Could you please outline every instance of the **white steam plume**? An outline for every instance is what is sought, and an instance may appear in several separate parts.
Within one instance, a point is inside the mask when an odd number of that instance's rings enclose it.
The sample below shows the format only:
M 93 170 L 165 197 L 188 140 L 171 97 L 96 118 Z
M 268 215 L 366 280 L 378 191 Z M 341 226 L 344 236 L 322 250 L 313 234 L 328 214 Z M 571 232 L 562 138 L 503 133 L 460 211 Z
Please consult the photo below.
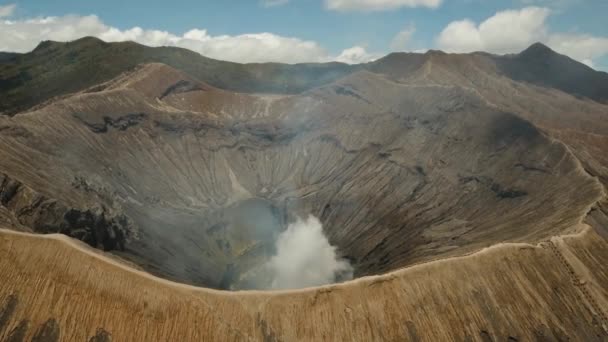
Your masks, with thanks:
M 276 255 L 271 258 L 265 266 L 271 275 L 271 288 L 276 289 L 302 288 L 333 283 L 337 281 L 352 279 L 353 273 L 353 268 L 347 260 L 341 259 L 337 256 L 336 247 L 332 246 L 323 232 L 322 226 L 319 220 L 311 215 L 305 220 L 298 218 L 296 222 L 289 225 L 286 231 L 281 233 L 276 242 Z

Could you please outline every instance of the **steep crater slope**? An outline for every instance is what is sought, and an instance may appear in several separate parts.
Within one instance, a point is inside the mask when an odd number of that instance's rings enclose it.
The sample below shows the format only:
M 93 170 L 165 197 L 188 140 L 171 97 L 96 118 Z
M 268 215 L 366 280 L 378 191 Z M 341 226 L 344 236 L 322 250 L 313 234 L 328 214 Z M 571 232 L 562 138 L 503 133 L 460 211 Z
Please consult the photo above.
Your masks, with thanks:
M 239 289 L 261 286 L 247 282 L 246 273 L 267 261 L 274 252 L 274 238 L 298 217 L 318 216 L 329 240 L 354 267 L 355 277 L 383 273 L 420 262 L 468 253 L 503 241 L 534 242 L 571 231 L 603 193 L 600 184 L 583 171 L 579 163 L 561 143 L 551 140 L 530 123 L 487 104 L 477 93 L 464 87 L 426 83 L 398 83 L 362 70 L 331 84 L 295 96 L 256 96 L 224 91 L 199 82 L 162 64 L 150 64 L 122 77 L 26 113 L 0 119 L 1 219 L 25 230 L 65 233 L 97 247 L 112 251 L 155 274 L 178 281 L 215 288 Z

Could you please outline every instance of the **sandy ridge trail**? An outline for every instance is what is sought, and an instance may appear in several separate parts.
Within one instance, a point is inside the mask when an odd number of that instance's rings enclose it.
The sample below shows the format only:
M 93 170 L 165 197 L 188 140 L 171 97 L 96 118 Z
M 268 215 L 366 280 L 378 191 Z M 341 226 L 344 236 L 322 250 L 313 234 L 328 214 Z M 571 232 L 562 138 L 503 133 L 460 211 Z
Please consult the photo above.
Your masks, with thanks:
M 437 263 L 449 262 L 451 260 L 479 256 L 485 253 L 490 253 L 495 249 L 518 247 L 521 248 L 535 248 L 539 245 L 524 243 L 500 243 L 463 255 L 419 263 L 394 271 L 382 275 L 366 276 L 338 284 L 333 284 L 308 288 L 285 290 L 262 291 L 256 290 L 226 291 L 200 287 L 183 284 L 158 277 L 144 271 L 139 270 L 129 265 L 127 261 L 122 260 L 118 257 L 93 248 L 78 240 L 74 239 L 62 234 L 35 234 L 11 230 L 4 228 L 0 228 L 0 234 L 28 236 L 27 237 L 36 239 L 40 238 L 54 240 L 66 245 L 78 251 L 86 254 L 112 266 L 173 288 L 192 291 L 199 291 L 216 295 L 237 296 L 244 295 L 267 296 L 273 296 L 279 294 L 289 294 L 304 293 L 324 289 L 330 289 L 347 286 L 353 283 L 369 283 L 385 281 L 408 272 L 409 270 Z
M 6 297 L 14 296 L 19 302 L 0 330 L 0 340 L 6 340 L 22 322 L 28 321 L 26 338 L 32 338 L 52 317 L 60 328 L 57 341 L 89 340 L 100 328 L 112 335 L 113 341 L 170 340 L 194 341 L 207 340 L 313 341 L 448 340 L 484 340 L 487 335 L 497 340 L 509 338 L 524 340 L 547 337 L 600 341 L 608 336 L 593 309 L 583 302 L 570 274 L 550 249 L 523 243 L 498 244 L 468 255 L 419 264 L 384 275 L 366 277 L 345 283 L 316 288 L 271 292 L 250 291 L 229 292 L 206 289 L 176 283 L 139 271 L 67 237 L 59 235 L 41 236 L 4 230 L 0 231 L 0 275 L 4 280 L 0 286 L 0 313 L 5 312 Z M 581 253 L 595 255 L 597 264 L 578 260 L 588 270 L 601 268 L 608 255 L 601 247 L 603 239 L 587 226 L 577 234 L 564 237 L 558 248 L 572 250 L 568 258 Z M 585 272 L 585 279 L 599 307 L 607 301 L 602 289 L 608 288 L 604 279 Z

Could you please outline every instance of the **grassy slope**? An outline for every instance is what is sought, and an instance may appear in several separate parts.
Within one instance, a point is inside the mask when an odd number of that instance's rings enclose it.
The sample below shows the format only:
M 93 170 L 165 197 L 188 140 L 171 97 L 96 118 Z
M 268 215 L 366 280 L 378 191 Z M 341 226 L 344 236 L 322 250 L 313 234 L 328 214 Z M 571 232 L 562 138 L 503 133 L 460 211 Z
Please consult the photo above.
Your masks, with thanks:
M 298 64 L 292 65 L 276 63 L 241 64 L 210 59 L 187 49 L 168 47 L 153 48 L 131 42 L 106 43 L 96 38 L 87 37 L 69 43 L 43 42 L 34 51 L 24 54 L 0 53 L 0 113 L 11 114 L 24 110 L 55 96 L 71 93 L 111 79 L 141 63 L 158 62 L 169 65 L 213 86 L 229 90 L 248 92 L 295 94 L 336 80 L 357 70 L 364 69 L 381 74 L 405 76 L 422 65 L 426 55 L 418 54 L 391 54 L 372 63 L 352 66 L 340 63 L 310 64 Z M 489 56 L 505 76 L 516 80 L 558 89 L 574 95 L 590 98 L 603 103 L 608 102 L 608 73 L 598 72 L 565 56 L 556 53 L 542 44 L 535 44 L 518 55 Z
M 70 43 L 44 42 L 31 52 L 7 61 L 0 60 L 0 112 L 11 114 L 28 108 L 52 97 L 77 91 L 111 79 L 141 63 L 154 62 L 161 62 L 181 70 L 192 76 L 217 87 L 231 90 L 247 92 L 296 93 L 330 82 L 346 74 L 350 73 L 353 67 L 340 63 L 287 65 L 275 63 L 255 64 L 241 64 L 210 59 L 185 49 L 170 47 L 151 48 L 131 42 L 107 43 L 95 38 L 83 38 Z
M 558 89 L 575 96 L 586 97 L 602 103 L 608 103 L 608 73 L 595 71 L 595 70 L 564 55 L 559 54 L 540 43 L 536 43 L 517 55 L 493 57 L 499 67 L 509 78 L 534 84 Z

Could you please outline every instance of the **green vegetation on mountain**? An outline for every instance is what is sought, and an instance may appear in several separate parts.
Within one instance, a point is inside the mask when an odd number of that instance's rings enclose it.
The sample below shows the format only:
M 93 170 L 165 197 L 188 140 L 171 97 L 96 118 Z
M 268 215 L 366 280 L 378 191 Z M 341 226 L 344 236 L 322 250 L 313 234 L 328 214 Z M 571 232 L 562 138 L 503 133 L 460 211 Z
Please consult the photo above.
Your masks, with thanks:
M 296 93 L 331 82 L 351 72 L 354 67 L 340 63 L 312 64 L 300 64 L 290 65 L 277 63 L 241 64 L 210 59 L 190 50 L 173 47 L 149 47 L 132 42 L 107 43 L 95 38 L 87 37 L 68 43 L 45 41 L 38 45 L 32 52 L 20 55 L 6 54 L 6 59 L 0 56 L 0 113 L 13 114 L 45 101 L 53 97 L 75 92 L 112 79 L 142 63 L 159 62 L 169 65 L 213 86 L 233 91 L 290 94 Z

